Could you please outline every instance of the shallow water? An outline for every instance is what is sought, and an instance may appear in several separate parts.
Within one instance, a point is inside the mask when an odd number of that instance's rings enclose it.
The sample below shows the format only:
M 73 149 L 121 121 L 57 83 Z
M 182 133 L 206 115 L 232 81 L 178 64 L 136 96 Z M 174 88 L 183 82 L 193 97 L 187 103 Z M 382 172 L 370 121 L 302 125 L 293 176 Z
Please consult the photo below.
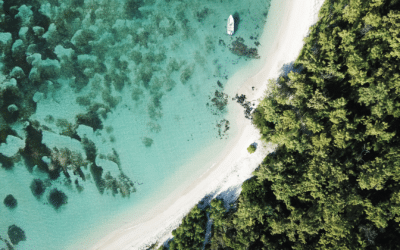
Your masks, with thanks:
M 269 0 L 198 1 L 108 1 L 104 0 L 66 1 L 28 1 L 25 6 L 14 7 L 4 3 L 2 10 L 20 21 L 16 26 L 4 26 L 2 33 L 11 33 L 12 41 L 2 43 L 3 54 L 1 84 L 16 81 L 18 97 L 1 96 L 0 109 L 7 125 L 2 125 L 0 141 L 8 149 L 16 147 L 5 143 L 7 135 L 16 136 L 26 144 L 14 155 L 1 150 L 0 189 L 1 200 L 11 193 L 17 200 L 18 206 L 12 209 L 0 204 L 0 237 L 9 240 L 7 232 L 10 225 L 16 225 L 24 231 L 27 240 L 18 243 L 14 249 L 65 249 L 94 231 L 113 229 L 123 222 L 118 215 L 128 211 L 135 211 L 131 219 L 139 218 L 153 205 L 178 187 L 190 176 L 197 176 L 204 170 L 203 161 L 192 162 L 193 157 L 200 152 L 210 159 L 218 155 L 218 149 L 227 145 L 235 134 L 236 129 L 226 104 L 232 100 L 224 93 L 225 85 L 233 74 L 255 60 L 245 55 L 245 47 L 237 47 L 238 56 L 230 50 L 237 39 L 250 48 L 257 48 L 269 7 Z M 240 21 L 234 37 L 226 36 L 226 22 L 229 15 L 235 14 L 236 21 Z M 50 192 L 56 188 L 68 197 L 64 202 L 51 206 Z M 30 187 L 34 178 L 44 182 L 45 192 L 40 196 L 34 196 Z M 19 109 L 18 117 L 12 116 L 7 108 L 13 102 Z M 26 75 L 18 78 L 12 71 L 18 65 Z M 94 243 L 89 240 L 81 246 L 83 250 Z M 39 138 L 32 135 L 31 129 L 38 130 Z M 90 151 L 95 158 L 88 156 L 88 147 L 96 152 Z M 59 178 L 54 177 L 54 173 L 59 173 Z

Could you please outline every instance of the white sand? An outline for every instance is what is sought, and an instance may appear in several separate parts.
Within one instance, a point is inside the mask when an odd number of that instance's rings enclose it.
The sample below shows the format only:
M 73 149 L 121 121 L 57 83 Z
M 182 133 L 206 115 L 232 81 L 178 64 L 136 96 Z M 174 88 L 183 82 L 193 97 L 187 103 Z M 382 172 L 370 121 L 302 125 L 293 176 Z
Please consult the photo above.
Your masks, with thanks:
M 207 194 L 211 194 L 215 197 L 222 193 L 221 197 L 228 201 L 234 201 L 240 193 L 242 183 L 253 175 L 252 173 L 262 161 L 266 154 L 274 150 L 274 145 L 265 145 L 259 140 L 260 134 L 243 115 L 243 109 L 237 107 L 237 120 L 239 128 L 238 136 L 233 140 L 233 144 L 225 149 L 216 161 L 210 162 L 210 169 L 184 190 L 179 190 L 173 193 L 140 220 L 133 222 L 108 235 L 96 244 L 92 249 L 142 249 L 158 240 L 159 244 L 172 237 L 171 231 L 179 225 L 182 219 L 194 205 Z M 279 71 L 283 64 L 295 61 L 304 43 L 303 38 L 307 35 L 309 27 L 317 21 L 319 8 L 323 5 L 323 0 L 289 0 L 284 3 L 280 0 L 273 0 L 270 11 L 277 9 L 276 4 L 285 10 L 281 20 L 268 20 L 261 39 L 261 44 L 271 38 L 272 32 L 271 25 L 278 25 L 279 30 L 271 47 L 261 49 L 263 65 L 260 71 L 249 79 L 243 79 L 240 71 L 231 80 L 244 82 L 239 89 L 231 89 L 227 92 L 231 95 L 237 93 L 246 95 L 248 100 L 256 100 L 263 97 L 267 87 L 267 80 L 279 76 Z M 250 155 L 247 151 L 247 147 L 254 142 L 259 145 L 257 151 Z M 255 87 L 254 92 L 251 87 Z

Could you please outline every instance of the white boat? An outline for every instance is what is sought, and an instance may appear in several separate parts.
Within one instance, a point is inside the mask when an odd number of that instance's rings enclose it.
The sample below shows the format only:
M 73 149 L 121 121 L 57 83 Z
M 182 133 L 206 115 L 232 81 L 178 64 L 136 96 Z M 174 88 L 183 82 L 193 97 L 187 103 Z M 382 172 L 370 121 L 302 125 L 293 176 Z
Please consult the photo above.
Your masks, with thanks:
M 230 15 L 228 19 L 227 26 L 227 34 L 232 36 L 234 33 L 234 19 L 232 15 Z

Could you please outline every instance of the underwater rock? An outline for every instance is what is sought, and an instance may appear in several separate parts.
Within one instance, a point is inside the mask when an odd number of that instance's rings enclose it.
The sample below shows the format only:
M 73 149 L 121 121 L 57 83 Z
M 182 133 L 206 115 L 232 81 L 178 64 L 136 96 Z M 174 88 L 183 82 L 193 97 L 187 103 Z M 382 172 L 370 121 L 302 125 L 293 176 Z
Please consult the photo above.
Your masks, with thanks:
M 123 197 L 129 197 L 131 193 L 135 192 L 136 190 L 133 183 L 127 176 L 122 173 L 116 178 L 111 176 L 110 172 L 107 172 L 104 177 L 104 180 L 105 188 L 111 190 L 113 195 L 117 195 L 119 190 L 122 196 Z
M 10 113 L 14 113 L 14 112 L 18 111 L 18 107 L 14 104 L 12 104 L 8 106 L 7 109 Z
M 248 48 L 247 45 L 244 44 L 244 39 L 240 37 L 236 37 L 238 38 L 234 41 L 232 43 L 231 47 L 229 48 L 231 52 L 239 56 L 244 56 L 250 58 L 257 59 L 261 58 L 260 57 L 256 48 Z
M 203 22 L 206 17 L 211 13 L 210 8 L 209 10 L 206 6 L 203 10 L 199 11 L 196 12 L 196 17 L 198 22 Z
M 194 71 L 194 66 L 195 68 L 194 64 L 187 66 L 182 72 L 180 78 L 181 82 L 184 84 L 186 84 L 191 77 Z
M 87 45 L 89 42 L 95 39 L 95 33 L 91 30 L 83 30 L 81 29 L 76 32 L 71 39 L 71 43 L 76 46 L 78 47 Z
M 175 71 L 179 71 L 179 69 L 180 69 L 182 65 L 174 58 L 170 59 L 166 68 L 166 71 L 169 73 L 171 73 Z
M 162 110 L 161 112 L 162 106 L 155 106 L 154 102 L 152 102 L 148 104 L 147 109 L 148 114 L 151 119 L 154 120 L 160 119 L 163 115 Z
M 37 26 L 35 26 L 32 28 L 35 35 L 38 36 L 42 36 L 44 33 L 45 29 L 43 27 Z
M 31 190 L 33 195 L 38 199 L 40 199 L 43 194 L 44 193 L 46 188 L 42 180 L 38 179 L 34 179 L 31 184 L 30 187 Z
M 164 37 L 166 37 L 174 35 L 176 33 L 178 28 L 177 29 L 176 21 L 172 18 L 168 17 L 164 17 L 159 23 L 158 28 L 159 26 L 159 32 L 163 34 Z
M 81 142 L 84 150 L 86 154 L 87 159 L 91 162 L 95 162 L 97 151 L 97 149 L 94 143 L 95 142 L 93 142 L 85 137 L 84 137 Z
M 96 165 L 97 164 L 93 164 L 90 166 L 90 170 L 94 180 L 97 188 L 99 192 L 99 193 L 103 194 L 104 192 L 105 186 L 105 182 L 103 178 L 102 179 L 103 168 Z
M 7 33 L 0 32 L 0 50 L 1 50 L 5 52 L 11 49 L 12 43 L 13 42 L 12 38 L 12 34 L 7 32 Z
M 118 168 L 122 167 L 121 166 L 121 164 L 120 160 L 119 155 L 113 147 L 112 151 L 113 151 L 112 153 L 108 153 L 107 155 L 107 159 L 110 161 L 115 162 L 113 163 L 117 164 Z
M 69 177 L 68 170 L 72 170 L 75 174 L 79 174 L 81 165 L 82 166 L 86 166 L 87 162 L 83 160 L 83 158 L 81 154 L 77 152 L 69 150 L 68 148 L 64 148 L 58 149 L 55 146 L 51 152 L 51 162 L 52 163 L 48 164 L 49 169 L 53 171 L 59 168 L 63 170 L 64 174 Z
M 132 100 L 136 101 L 140 101 L 139 100 L 143 95 L 144 92 L 138 87 L 134 87 L 132 90 L 132 96 L 131 94 Z
M 123 9 L 125 10 L 125 15 L 126 15 L 128 19 L 139 19 L 142 17 L 142 13 L 140 12 L 139 8 L 143 6 L 143 0 L 127 0 Z
M 153 143 L 153 139 L 152 139 L 148 137 L 143 137 L 142 139 L 142 143 L 147 147 L 151 147 L 151 146 Z
M 32 6 L 29 6 L 23 5 L 19 7 L 18 10 L 19 11 L 17 15 L 15 15 L 15 18 L 20 18 L 21 20 L 21 25 L 24 26 L 28 26 L 28 28 L 31 24 L 33 19 L 33 11 L 31 10 Z
M 84 68 L 86 67 L 88 68 L 92 68 L 96 66 L 97 62 L 97 56 L 85 54 L 81 55 L 78 55 L 77 57 L 78 65 Z
M 80 139 L 80 137 L 78 136 L 76 131 L 78 126 L 77 124 L 73 124 L 68 121 L 69 120 L 63 119 L 57 119 L 56 121 L 56 125 L 60 130 L 60 135 L 69 136 L 67 137 L 73 138 L 79 141 Z
M 114 108 L 122 101 L 122 97 L 120 96 L 112 96 L 109 91 L 103 91 L 102 94 L 102 100 L 109 105 L 110 108 Z
M 30 72 L 28 77 L 29 79 L 30 80 L 34 82 L 36 81 L 40 81 L 40 76 L 41 78 L 39 70 L 37 68 L 33 67 Z
M 28 45 L 28 46 L 25 53 L 28 57 L 31 55 L 36 54 L 34 53 L 38 53 L 39 49 L 37 45 L 35 44 L 32 44 Z
M 11 243 L 6 239 L 3 239 L 0 235 L 0 249 L 3 250 L 14 250 L 14 249 Z
M 19 150 L 24 148 L 25 146 L 25 141 L 17 137 L 12 135 L 8 135 L 5 143 L 0 144 L 0 153 L 7 157 L 12 157 L 16 154 L 17 154 Z
M 91 98 L 88 96 L 79 96 L 77 97 L 76 98 L 76 103 L 80 105 L 81 106 L 90 106 L 91 104 Z
M 31 37 L 31 33 L 28 27 L 21 27 L 18 34 L 19 38 L 23 40 L 25 43 L 29 43 L 29 41 Z M 28 47 L 29 49 L 29 46 Z
M 14 91 L 18 91 L 17 82 L 14 78 L 11 78 L 6 80 L 0 84 L 0 95 L 1 95 L 8 90 Z
M 40 66 L 40 72 L 42 76 L 43 79 L 53 78 L 57 78 L 59 76 L 61 68 L 61 66 L 58 60 L 45 59 L 47 60 L 42 60 Z
M 224 119 L 223 119 L 218 122 L 217 122 L 216 126 L 218 130 L 218 135 L 220 139 L 227 138 L 227 132 L 230 128 L 230 122 L 228 120 Z
M 57 45 L 54 50 L 54 52 L 57 56 L 57 57 L 61 62 L 66 61 L 72 61 L 74 54 L 75 56 L 75 51 L 71 48 L 63 48 L 65 47 L 61 45 Z
M 51 152 L 49 148 L 44 144 L 42 142 L 43 135 L 38 122 L 31 122 L 33 123 L 25 128 L 27 136 L 25 141 L 26 145 L 21 153 L 24 158 L 25 162 L 29 169 L 32 169 L 35 165 L 39 167 L 42 171 L 50 172 L 47 165 L 42 160 L 43 156 L 48 156 Z
M 237 101 L 245 110 L 244 109 L 245 118 L 252 120 L 253 119 L 252 115 L 253 107 L 252 107 L 250 102 L 246 102 L 246 96 L 242 94 L 240 97 L 237 93 L 236 96 L 231 100 L 237 100 Z
M 7 195 L 3 202 L 5 206 L 11 209 L 13 209 L 17 207 L 17 201 L 14 197 L 14 196 L 10 194 L 8 195 Z
M 82 124 L 93 128 L 94 132 L 95 131 L 98 129 L 102 129 L 103 127 L 103 126 L 102 122 L 97 113 L 93 111 L 89 111 L 88 113 L 84 114 L 78 114 L 76 117 L 76 123 L 78 124 Z
M 214 93 L 214 97 L 211 99 L 212 105 L 211 103 L 211 107 L 209 103 L 207 103 L 207 106 L 210 108 L 213 115 L 218 115 L 224 112 L 228 102 L 228 95 L 224 93 L 221 91 L 216 90 Z M 209 98 L 211 98 L 210 96 Z
M 20 39 L 19 39 L 15 41 L 12 46 L 12 55 L 15 59 L 16 58 L 23 56 L 25 51 L 25 47 L 23 41 Z
M 220 111 L 224 110 L 227 104 L 228 100 L 227 101 L 228 95 L 224 93 L 217 90 L 215 92 L 215 97 L 212 99 L 211 100 L 214 104 Z
M 48 58 L 44 60 L 42 60 L 42 55 L 39 53 L 34 53 L 26 58 L 27 62 L 32 65 L 32 68 L 29 74 L 29 79 L 33 81 L 38 81 L 51 78 L 55 78 L 58 77 L 60 72 L 61 68 L 60 62 L 57 60 L 53 60 Z
M 16 245 L 21 241 L 25 241 L 26 239 L 25 232 L 19 227 L 15 225 L 10 225 L 8 229 L 8 235 L 12 244 L 15 245 Z
M 17 67 L 14 67 L 10 74 L 10 78 L 11 77 L 15 78 L 20 79 L 25 77 L 25 74 L 21 67 L 15 66 Z
M 149 122 L 148 121 L 147 126 L 150 130 L 151 132 L 158 133 L 161 131 L 161 126 L 158 124 L 154 122 Z
M 2 168 L 8 170 L 12 169 L 12 168 L 14 165 L 14 163 L 12 159 L 4 156 L 0 154 L 0 168 Z
M 51 190 L 49 195 L 48 198 L 49 203 L 57 210 L 63 205 L 67 204 L 68 202 L 68 198 L 65 194 L 64 192 L 60 191 L 56 188 L 55 188 Z
M 57 45 L 56 44 L 60 42 L 61 38 L 60 34 L 58 33 L 56 25 L 53 23 L 51 23 L 47 31 L 47 32 L 42 35 L 42 38 L 46 39 L 46 40 L 48 44 L 49 45 L 53 47 Z
M 167 78 L 166 80 L 165 78 L 164 85 L 164 89 L 168 92 L 172 90 L 176 85 L 176 82 L 173 80 L 169 78 Z
M 81 193 L 84 189 L 84 187 L 80 185 L 78 179 L 76 179 L 74 183 L 75 183 L 76 188 L 79 193 Z
M 136 191 L 133 183 L 126 175 L 122 173 L 120 166 L 120 162 L 119 157 L 117 152 L 113 148 L 113 153 L 109 153 L 107 156 L 100 154 L 97 158 L 95 164 L 92 164 L 90 170 L 91 172 L 97 187 L 100 193 L 103 194 L 105 190 L 110 190 L 113 196 L 120 192 L 123 197 L 130 196 L 130 194 Z M 113 168 L 118 168 L 120 172 L 118 178 L 111 175 L 110 170 L 103 176 L 104 169 L 110 169 L 110 164 L 115 166 Z M 113 172 L 115 173 L 115 169 Z

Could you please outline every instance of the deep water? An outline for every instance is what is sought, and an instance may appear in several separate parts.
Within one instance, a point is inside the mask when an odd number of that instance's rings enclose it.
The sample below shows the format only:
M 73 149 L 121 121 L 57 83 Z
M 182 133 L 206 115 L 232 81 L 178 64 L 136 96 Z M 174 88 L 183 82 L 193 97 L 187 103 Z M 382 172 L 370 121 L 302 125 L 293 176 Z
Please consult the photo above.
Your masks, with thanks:
M 82 250 L 93 243 L 89 235 L 101 231 L 114 229 L 124 222 L 119 215 L 134 210 L 131 219 L 138 218 L 188 179 L 198 176 L 204 169 L 204 163 L 218 155 L 218 150 L 226 146 L 235 134 L 234 121 L 230 120 L 228 104 L 233 99 L 224 92 L 228 80 L 240 69 L 258 58 L 259 41 L 268 13 L 270 0 L 222 0 L 218 1 L 168 0 L 35 0 L 7 1 L 0 1 L 0 69 L 0 226 L 0 248 L 8 249 L 13 243 L 15 249 L 66 249 L 75 242 L 82 242 Z M 232 13 L 236 22 L 236 33 L 231 37 L 226 34 L 226 21 Z M 204 154 L 207 159 L 194 161 L 194 156 Z

